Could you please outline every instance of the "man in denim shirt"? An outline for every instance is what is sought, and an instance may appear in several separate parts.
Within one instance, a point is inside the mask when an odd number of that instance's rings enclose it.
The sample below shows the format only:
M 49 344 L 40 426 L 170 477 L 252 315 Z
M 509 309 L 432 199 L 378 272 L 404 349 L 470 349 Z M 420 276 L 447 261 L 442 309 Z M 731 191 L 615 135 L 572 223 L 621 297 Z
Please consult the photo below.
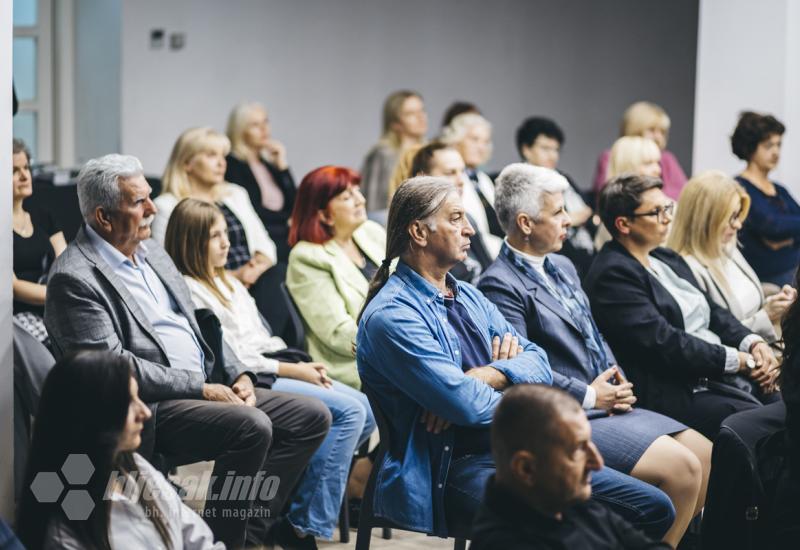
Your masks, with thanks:
M 374 501 L 374 513 L 406 528 L 444 536 L 454 524 L 469 525 L 483 495 L 486 480 L 494 473 L 488 429 L 504 388 L 519 383 L 553 383 L 545 351 L 519 335 L 490 302 L 473 286 L 455 280 L 447 271 L 465 258 L 472 231 L 455 185 L 443 179 L 418 176 L 401 185 L 393 199 L 388 220 L 386 257 L 374 279 L 358 326 L 357 361 L 363 385 L 379 405 L 388 422 L 391 435 L 387 455 L 380 464 Z M 613 506 L 617 512 L 658 538 L 672 523 L 675 508 L 660 490 L 605 467 L 592 477 L 594 497 Z M 399 257 L 395 272 L 390 276 L 390 262 Z

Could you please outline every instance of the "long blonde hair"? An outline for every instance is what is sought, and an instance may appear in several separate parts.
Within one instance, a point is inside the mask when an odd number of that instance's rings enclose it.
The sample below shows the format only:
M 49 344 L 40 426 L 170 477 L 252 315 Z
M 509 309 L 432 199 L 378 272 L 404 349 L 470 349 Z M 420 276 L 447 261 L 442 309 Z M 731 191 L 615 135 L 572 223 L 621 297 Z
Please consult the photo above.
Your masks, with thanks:
M 638 174 L 639 169 L 642 165 L 655 160 L 659 160 L 661 156 L 660 150 L 657 144 L 651 139 L 638 136 L 624 136 L 617 139 L 611 149 L 609 156 L 609 160 L 606 177 L 606 181 L 624 174 Z
M 412 174 L 411 171 L 414 158 L 416 154 L 426 145 L 423 143 L 418 145 L 414 145 L 402 152 L 396 164 L 389 183 L 388 194 L 388 200 L 387 209 L 390 205 L 394 194 L 399 186 L 404 182 L 418 174 Z
M 620 130 L 620 136 L 643 136 L 645 131 L 653 127 L 659 127 L 664 133 L 665 143 L 666 143 L 671 123 L 670 119 L 665 110 L 657 104 L 645 101 L 639 101 L 629 106 L 625 111 L 622 118 Z
M 401 147 L 401 138 L 393 127 L 400 119 L 404 102 L 409 98 L 416 97 L 422 100 L 422 96 L 417 92 L 410 90 L 400 90 L 394 92 L 387 97 L 384 102 L 382 112 L 382 132 L 381 141 L 387 144 L 393 149 L 399 151 Z
M 241 102 L 234 107 L 230 113 L 228 118 L 226 132 L 227 136 L 230 141 L 230 152 L 236 157 L 241 160 L 246 160 L 250 154 L 250 149 L 245 142 L 244 134 L 247 128 L 250 115 L 256 110 L 260 110 L 266 113 L 266 108 L 261 104 L 257 102 Z
M 166 230 L 165 241 L 165 249 L 181 273 L 200 282 L 227 308 L 231 307 L 230 301 L 222 294 L 214 279 L 218 277 L 229 291 L 233 293 L 233 287 L 227 278 L 224 267 L 211 267 L 209 260 L 210 231 L 215 222 L 224 217 L 219 208 L 210 203 L 196 199 L 187 198 L 180 201 L 171 214 Z
M 736 213 L 735 198 L 739 200 L 739 221 L 743 222 L 748 214 L 750 203 L 750 197 L 740 185 L 724 172 L 717 170 L 709 170 L 692 177 L 681 192 L 675 216 L 666 246 L 684 256 L 691 255 L 710 272 L 726 291 L 730 291 L 726 278 L 723 273 L 723 260 L 727 254 L 721 238 L 732 217 Z
M 211 150 L 218 149 L 222 150 L 223 155 L 227 155 L 230 151 L 230 141 L 226 136 L 209 127 L 202 127 L 188 129 L 182 133 L 174 145 L 165 170 L 162 181 L 164 193 L 170 193 L 180 200 L 191 196 L 191 185 L 186 170 L 186 166 L 195 155 Z

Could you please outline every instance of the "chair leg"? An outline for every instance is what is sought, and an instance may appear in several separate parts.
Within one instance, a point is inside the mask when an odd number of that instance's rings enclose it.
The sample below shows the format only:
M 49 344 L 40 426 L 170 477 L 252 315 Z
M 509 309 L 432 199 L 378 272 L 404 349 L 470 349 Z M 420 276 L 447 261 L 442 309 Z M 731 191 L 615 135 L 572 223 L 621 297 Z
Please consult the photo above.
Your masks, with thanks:
M 383 529 L 382 527 L 382 538 L 386 540 L 388 540 L 392 539 L 392 529 L 388 527 L 384 527 Z
M 349 529 L 350 531 L 349 512 L 349 499 L 346 494 L 343 498 L 339 516 L 339 534 L 340 542 L 347 544 L 350 540 L 350 536 Z
M 454 544 L 454 550 L 466 550 L 466 539 L 460 538 L 456 538 Z
M 355 550 L 369 550 L 371 541 L 372 528 L 368 526 L 368 522 L 363 522 L 360 517 L 357 533 L 356 541 Z

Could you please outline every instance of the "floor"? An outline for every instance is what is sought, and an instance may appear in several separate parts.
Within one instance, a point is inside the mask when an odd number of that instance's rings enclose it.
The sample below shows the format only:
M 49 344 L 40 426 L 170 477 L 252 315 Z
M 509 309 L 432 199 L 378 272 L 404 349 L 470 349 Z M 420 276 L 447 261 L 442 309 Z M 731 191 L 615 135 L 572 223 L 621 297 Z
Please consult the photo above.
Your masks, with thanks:
M 452 549 L 454 540 L 427 536 L 423 534 L 397 530 L 392 530 L 392 537 L 389 541 L 382 538 L 380 529 L 373 529 L 370 547 L 371 550 L 390 550 L 433 549 Z M 204 472 L 210 472 L 213 466 L 213 462 L 202 462 L 185 466 L 179 467 L 175 475 L 170 478 L 177 483 L 192 477 L 196 478 L 202 478 Z M 347 545 L 338 542 L 339 533 L 336 529 L 334 541 L 329 542 L 318 540 L 318 547 L 330 550 L 347 550 L 355 548 L 356 536 L 356 530 L 352 529 L 350 535 L 350 541 Z M 202 509 L 205 498 L 205 491 L 201 491 L 191 500 L 187 500 L 186 504 L 196 510 Z

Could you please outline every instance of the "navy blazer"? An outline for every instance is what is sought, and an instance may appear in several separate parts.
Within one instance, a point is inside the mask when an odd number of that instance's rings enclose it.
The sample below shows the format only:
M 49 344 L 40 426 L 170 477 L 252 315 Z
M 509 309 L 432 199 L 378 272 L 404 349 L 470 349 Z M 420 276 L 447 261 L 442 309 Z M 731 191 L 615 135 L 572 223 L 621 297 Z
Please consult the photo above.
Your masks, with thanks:
M 505 244 L 503 250 L 481 278 L 478 287 L 498 308 L 503 315 L 516 330 L 546 350 L 553 373 L 554 385 L 568 392 L 582 404 L 589 384 L 596 378 L 590 369 L 591 361 L 581 333 L 568 312 L 547 288 L 530 277 L 508 257 Z M 557 254 L 551 254 L 547 257 L 560 269 L 581 292 L 580 280 L 573 264 L 568 258 Z M 604 342 L 610 366 L 616 362 L 608 344 Z
M 682 313 L 676 301 L 654 276 L 619 243 L 610 240 L 599 252 L 583 283 L 590 298 L 595 320 L 636 386 L 641 405 L 680 420 L 685 420 L 694 387 L 701 377 L 718 379 L 723 375 L 726 355 L 723 346 L 707 342 L 685 332 Z M 723 344 L 736 348 L 751 331 L 743 325 L 725 308 L 718 306 L 703 293 L 710 309 L 710 330 L 719 336 Z M 657 248 L 650 255 L 667 264 L 677 275 L 691 283 L 702 293 L 688 265 L 677 253 L 665 248 Z

